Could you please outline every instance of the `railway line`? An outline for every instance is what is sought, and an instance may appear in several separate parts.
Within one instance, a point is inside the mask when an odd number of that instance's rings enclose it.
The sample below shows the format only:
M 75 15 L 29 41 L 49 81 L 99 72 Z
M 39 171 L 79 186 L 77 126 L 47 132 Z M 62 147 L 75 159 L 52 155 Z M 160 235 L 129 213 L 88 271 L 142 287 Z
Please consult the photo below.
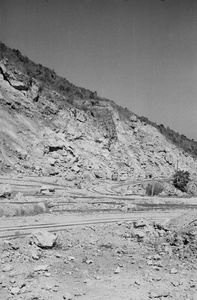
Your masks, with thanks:
M 50 208 L 50 213 L 41 215 L 35 222 L 35 216 L 28 216 L 0 218 L 0 239 L 10 238 L 14 238 L 31 234 L 32 230 L 44 229 L 54 232 L 66 230 L 68 227 L 107 224 L 118 222 L 133 222 L 140 218 L 145 218 L 152 221 L 160 221 L 178 216 L 185 210 L 190 209 L 197 209 L 197 198 L 187 199 L 142 197 L 138 195 L 120 195 L 120 190 L 122 187 L 134 184 L 141 184 L 157 180 L 160 181 L 172 180 L 166 178 L 135 180 L 128 180 L 123 183 L 99 180 L 97 185 L 91 184 L 79 189 L 66 182 L 58 183 L 58 180 L 53 178 L 28 177 L 24 178 L 14 178 L 4 176 L 0 176 L 0 186 L 3 184 L 9 184 L 15 193 L 20 192 L 26 197 L 26 201 L 15 201 L 14 196 L 10 199 L 0 198 L 1 205 L 13 205 L 18 206 L 35 205 L 40 202 L 47 203 Z M 54 189 L 56 193 L 40 194 L 40 190 L 43 185 Z M 129 211 L 123 209 L 128 207 L 138 207 Z
M 77 218 L 74 215 L 69 221 L 65 222 L 56 222 L 52 223 L 50 222 L 44 223 L 30 224 L 24 225 L 18 219 L 18 224 L 11 226 L 7 225 L 3 223 L 0 223 L 0 239 L 5 238 L 10 238 L 19 237 L 31 234 L 33 230 L 45 229 L 52 232 L 62 231 L 67 229 L 68 227 L 83 226 L 93 225 L 106 224 L 121 222 L 133 222 L 141 218 L 145 218 L 151 221 L 162 221 L 179 215 L 181 212 L 175 212 L 177 213 L 172 212 L 154 213 L 136 213 L 129 215 L 124 216 L 124 215 L 120 216 L 120 215 L 115 216 L 115 215 L 111 216 L 107 215 L 106 217 L 101 216 L 93 218 L 83 219 L 85 218 Z M 9 220 L 7 220 L 7 224 L 9 224 Z
M 125 186 L 137 184 L 141 184 L 146 183 L 158 181 L 160 182 L 164 182 L 172 180 L 171 178 L 155 178 L 153 179 L 142 179 L 134 180 L 128 179 L 120 183 L 115 181 L 113 182 L 110 180 L 98 180 L 96 186 L 92 186 L 87 188 L 86 192 L 92 192 L 100 194 L 113 194 L 118 192 L 118 188 Z M 6 184 L 6 183 L 11 185 L 14 187 L 19 187 L 19 188 L 23 187 L 29 189 L 27 188 L 34 187 L 32 188 L 40 187 L 43 185 L 47 185 L 53 187 L 57 189 L 67 189 L 69 192 L 69 189 L 73 189 L 68 185 L 64 183 L 65 184 L 61 184 L 54 182 L 55 181 L 50 179 L 52 178 L 47 178 L 43 180 L 39 177 L 28 177 L 27 179 L 21 178 L 14 178 L 10 177 L 0 176 L 0 184 Z M 79 190 L 78 193 L 80 194 Z
M 29 177 L 25 178 L 17 178 L 2 176 L 0 176 L 0 186 L 3 184 L 9 184 L 12 188 L 14 192 L 22 192 L 25 194 L 30 195 L 37 196 L 40 190 L 43 185 L 47 187 L 55 189 L 58 192 L 64 194 L 66 191 L 67 196 L 74 197 L 98 197 L 99 195 L 102 197 L 119 197 L 136 196 L 138 195 L 131 194 L 126 190 L 122 193 L 122 188 L 129 187 L 135 185 L 142 185 L 147 183 L 164 182 L 168 182 L 172 181 L 172 178 L 162 178 L 140 179 L 134 180 L 128 179 L 124 181 L 119 182 L 108 180 L 97 180 L 97 184 L 90 184 L 88 187 L 87 185 L 83 188 L 79 189 L 69 185 L 69 184 L 62 180 L 64 183 L 58 183 L 58 180 L 50 177 L 42 178 L 34 176 Z M 192 181 L 196 181 L 196 179 L 192 177 Z

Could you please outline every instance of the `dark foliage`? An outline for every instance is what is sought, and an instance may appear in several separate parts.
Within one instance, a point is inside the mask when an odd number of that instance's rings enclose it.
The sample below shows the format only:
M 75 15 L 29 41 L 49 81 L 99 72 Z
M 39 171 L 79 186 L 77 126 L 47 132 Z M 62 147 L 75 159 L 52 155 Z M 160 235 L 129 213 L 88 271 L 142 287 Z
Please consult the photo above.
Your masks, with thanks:
M 151 182 L 153 183 L 149 183 L 146 187 L 146 194 L 149 196 L 156 196 L 160 194 L 164 189 L 162 184 L 158 182 Z
M 187 190 L 187 185 L 190 180 L 190 173 L 188 171 L 178 170 L 174 175 L 173 181 L 173 185 L 178 189 L 184 192 L 188 191 Z
M 179 147 L 181 148 L 195 157 L 197 157 L 197 142 L 192 139 L 187 138 L 185 135 L 177 133 L 168 127 L 166 127 L 162 124 L 158 125 L 156 123 L 152 122 L 147 118 L 143 116 L 142 116 L 138 118 L 146 124 L 150 124 L 150 125 L 155 127 L 156 128 L 169 140 L 174 144 Z
M 32 61 L 27 57 L 21 54 L 19 50 L 11 49 L 1 42 L 0 43 L 0 59 L 8 59 L 10 67 L 16 67 L 24 74 L 39 81 L 43 88 L 47 87 L 63 95 L 66 99 L 74 96 L 77 99 L 97 99 L 98 97 L 96 92 L 93 92 L 87 89 L 78 87 L 71 83 L 65 78 L 58 76 L 55 71 L 41 65 L 42 64 L 37 64 Z

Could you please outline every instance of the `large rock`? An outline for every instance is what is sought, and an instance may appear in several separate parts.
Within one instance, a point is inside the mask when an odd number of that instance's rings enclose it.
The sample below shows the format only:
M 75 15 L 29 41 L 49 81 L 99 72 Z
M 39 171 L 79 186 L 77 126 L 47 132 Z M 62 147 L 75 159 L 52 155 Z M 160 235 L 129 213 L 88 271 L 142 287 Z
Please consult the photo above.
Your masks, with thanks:
M 70 174 L 66 174 L 65 179 L 69 181 L 73 181 L 77 179 L 75 178 L 77 178 L 75 174 L 69 173 Z
M 106 178 L 106 174 L 105 171 L 101 170 L 95 170 L 94 173 L 96 178 L 100 178 L 105 179 Z
M 12 190 L 11 186 L 7 184 L 4 184 L 0 186 L 0 197 L 2 197 L 9 198 L 11 195 Z
M 47 195 L 49 195 L 55 192 L 55 188 L 50 186 L 44 185 L 40 188 L 40 194 Z
M 32 233 L 32 236 L 31 241 L 36 245 L 41 248 L 51 248 L 55 245 L 57 240 L 57 236 L 56 235 L 45 230 L 40 230 L 42 231 L 36 231 Z

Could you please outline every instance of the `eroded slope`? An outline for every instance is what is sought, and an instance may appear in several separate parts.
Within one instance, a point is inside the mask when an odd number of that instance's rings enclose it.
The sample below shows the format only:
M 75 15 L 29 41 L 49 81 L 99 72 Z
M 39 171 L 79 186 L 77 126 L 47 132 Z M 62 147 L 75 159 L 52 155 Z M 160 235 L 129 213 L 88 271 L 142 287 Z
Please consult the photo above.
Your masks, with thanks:
M 0 88 L 0 131 L 1 143 L 0 148 L 1 172 L 11 171 L 42 175 L 59 175 L 71 180 L 77 178 L 105 178 L 112 179 L 117 173 L 120 179 L 153 177 L 170 176 L 175 172 L 178 163 L 179 168 L 189 171 L 192 176 L 196 175 L 197 168 L 195 157 L 170 142 L 160 133 L 158 129 L 147 123 L 131 112 L 118 106 L 112 101 L 98 97 L 96 93 L 84 92 L 83 97 L 76 94 L 76 86 L 72 86 L 74 91 L 70 98 L 72 83 L 69 87 L 69 91 L 63 93 L 49 85 L 43 85 L 41 81 L 22 72 L 4 57 L 1 61 Z

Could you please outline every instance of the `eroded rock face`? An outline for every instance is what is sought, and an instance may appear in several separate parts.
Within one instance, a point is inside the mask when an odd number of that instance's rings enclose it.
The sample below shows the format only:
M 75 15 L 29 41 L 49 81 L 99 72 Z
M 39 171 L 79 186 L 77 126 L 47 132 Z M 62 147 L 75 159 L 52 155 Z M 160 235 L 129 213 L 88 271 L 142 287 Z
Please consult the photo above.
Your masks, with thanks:
M 1 66 L 3 71 L 0 75 L 0 85 L 1 89 L 0 100 L 0 137 L 1 141 L 0 150 L 0 164 L 2 173 L 14 171 L 29 174 L 59 176 L 72 180 L 76 178 L 86 178 L 89 173 L 89 178 L 114 179 L 113 174 L 117 174 L 117 180 L 121 180 L 156 177 L 171 177 L 179 163 L 179 168 L 190 172 L 191 176 L 197 174 L 196 160 L 188 153 L 171 143 L 154 127 L 145 123 L 132 113 L 117 106 L 111 101 L 101 98 L 92 99 L 88 95 L 81 99 L 76 98 L 71 103 L 59 93 L 49 88 L 40 88 L 40 84 L 35 78 L 31 78 L 14 68 L 9 66 L 9 61 L 2 61 Z M 28 86 L 28 90 L 22 90 L 14 88 L 14 79 L 18 86 Z M 39 92 L 38 102 L 33 100 Z

